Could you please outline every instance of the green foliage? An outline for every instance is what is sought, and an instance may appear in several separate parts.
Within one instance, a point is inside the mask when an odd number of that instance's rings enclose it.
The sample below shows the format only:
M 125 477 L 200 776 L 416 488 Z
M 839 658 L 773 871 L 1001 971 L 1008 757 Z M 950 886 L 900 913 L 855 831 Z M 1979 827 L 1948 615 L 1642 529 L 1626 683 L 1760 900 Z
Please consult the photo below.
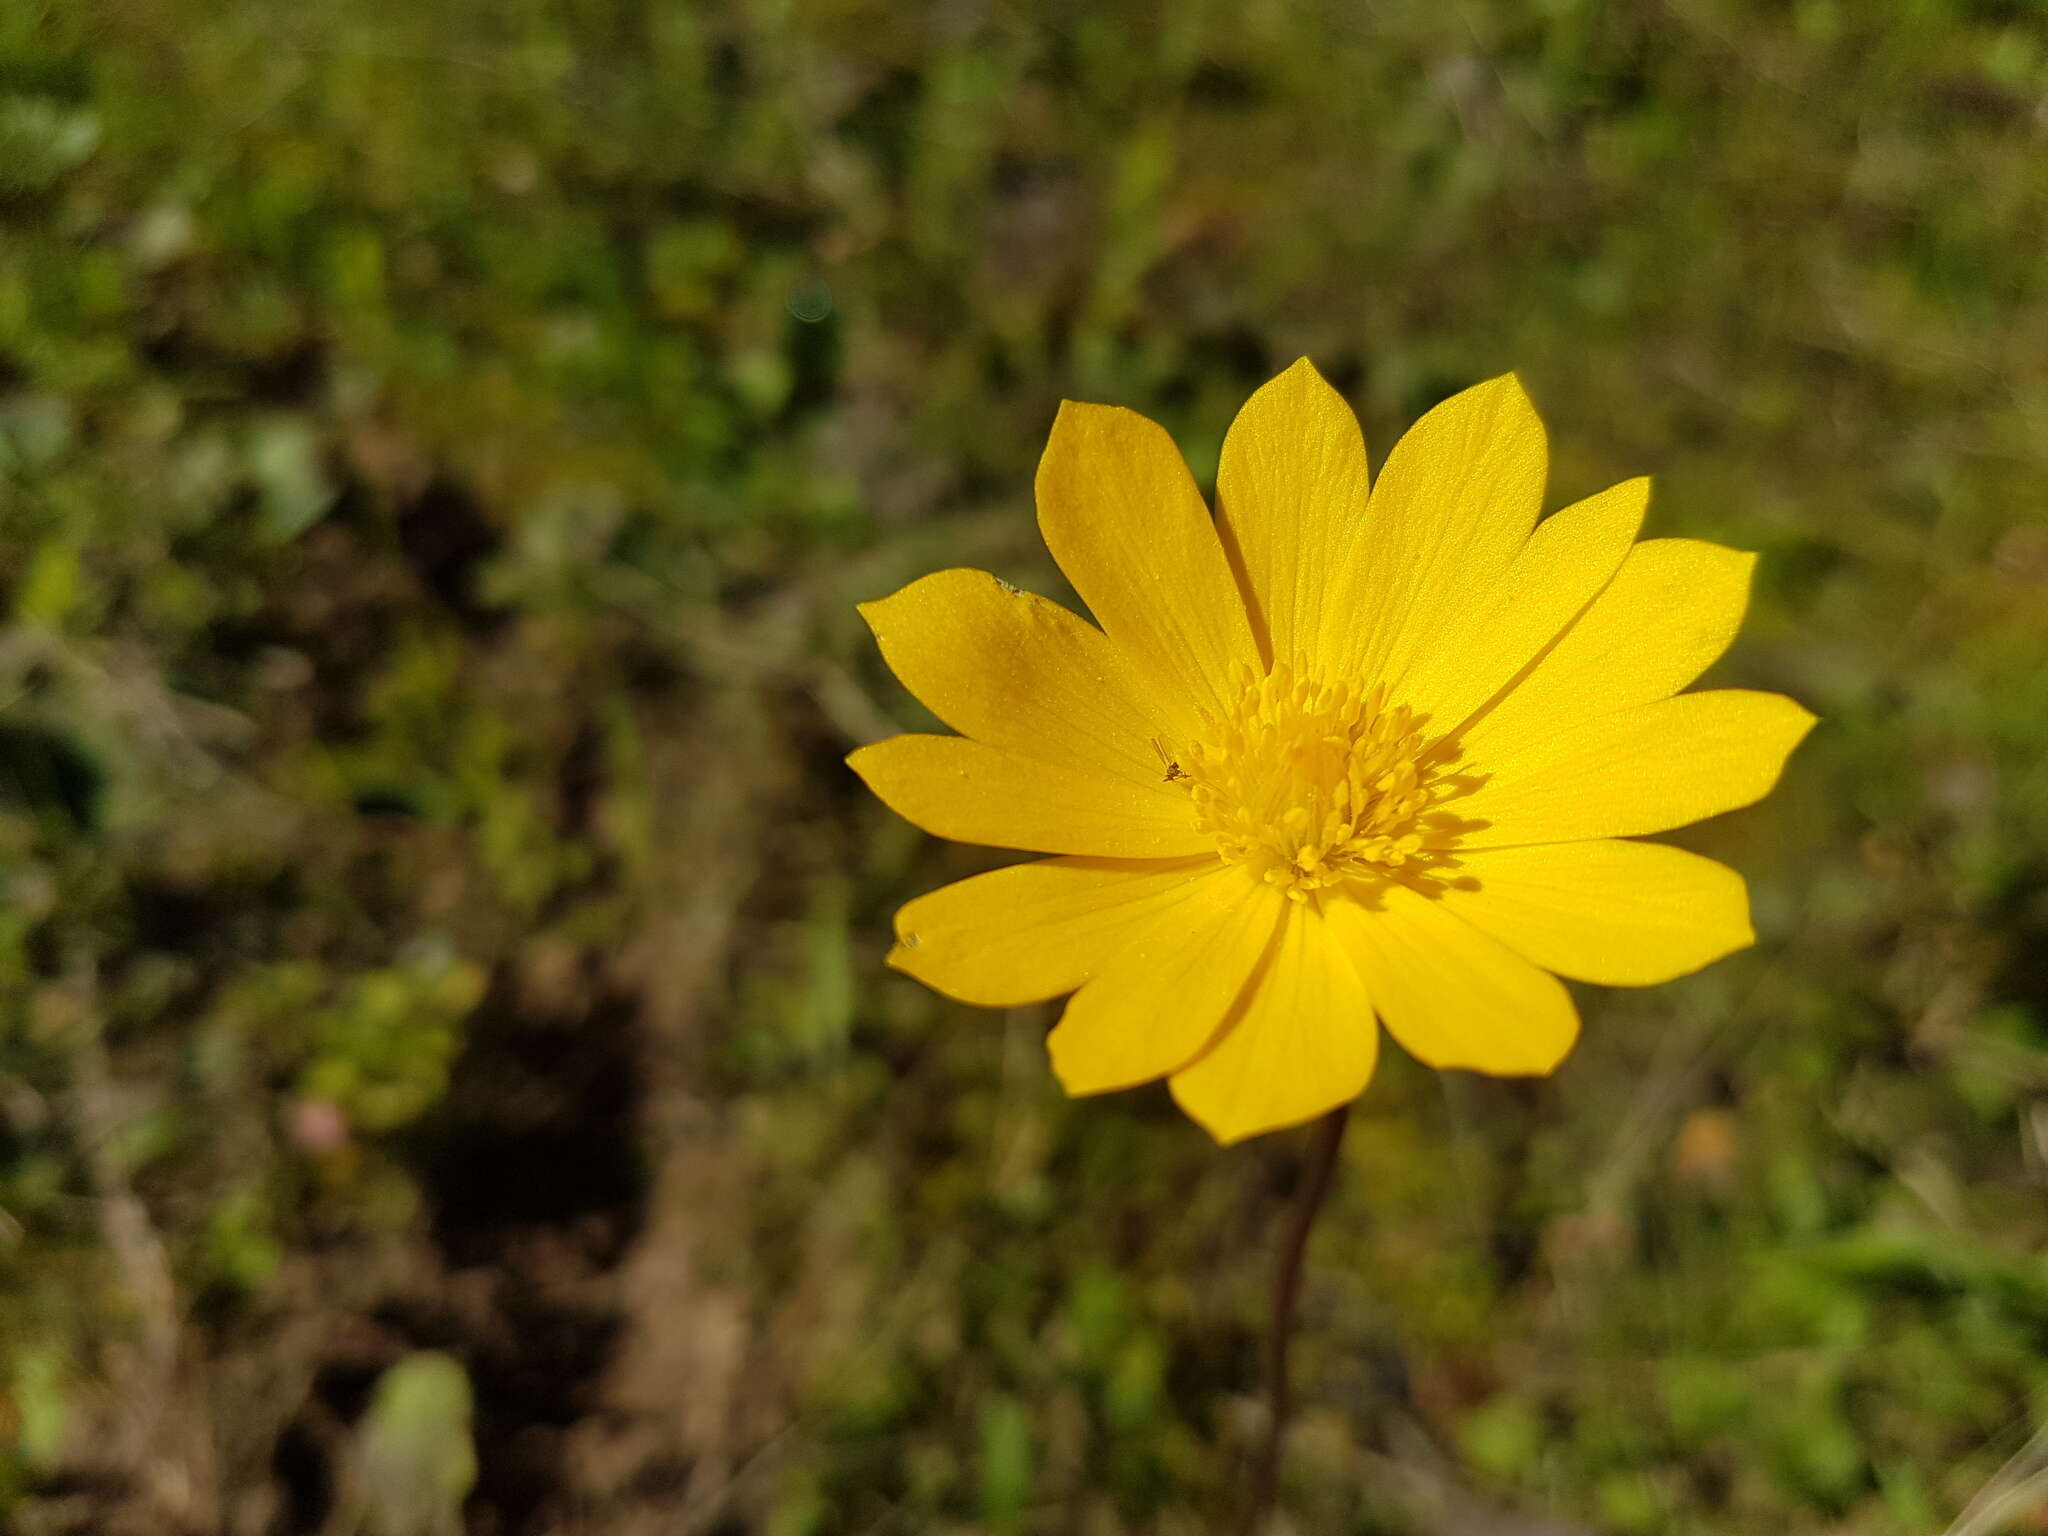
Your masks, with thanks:
M 1760 551 L 1753 615 L 1717 681 L 1789 691 L 1823 716 L 1777 798 L 1685 837 L 1751 876 L 1759 948 L 1648 994 L 1588 994 L 1580 1050 L 1544 1085 L 1438 1079 L 1394 1058 L 1359 1109 L 1305 1305 L 1293 1514 L 1302 1530 L 1393 1530 L 1405 1517 L 1376 1454 L 1431 1439 L 1459 1483 L 1607 1531 L 1921 1533 L 1954 1516 L 2048 1403 L 2042 1171 L 2048 1164 L 2048 524 L 2042 517 L 2048 318 L 2047 45 L 2024 7 L 1593 3 L 906 8 L 896 2 L 85 3 L 0 6 L 0 1423 L 0 1523 L 114 1529 L 212 1528 L 274 1496 L 317 1527 L 346 1442 L 387 1469 L 415 1526 L 469 1506 L 489 1529 L 656 1524 L 685 1482 L 740 1528 L 803 1536 L 887 1530 L 1197 1531 L 1237 1503 L 1285 1136 L 1219 1155 L 1155 1093 L 1069 1106 L 1046 1077 L 1043 1009 L 988 1016 L 934 998 L 881 966 L 893 906 L 984 861 L 924 840 L 854 793 L 838 760 L 860 738 L 928 721 L 880 670 L 851 605 L 946 564 L 1060 590 L 1030 527 L 1030 472 L 1058 397 L 1114 400 L 1155 414 L 1209 479 L 1232 408 L 1267 374 L 1307 351 L 1357 404 L 1374 450 L 1450 389 L 1515 366 L 1550 422 L 1556 504 L 1645 470 L 1659 477 L 1651 529 Z M 387 1387 L 416 1365 L 451 1389 L 424 1461 L 386 1434 Z
M 1034 1481 L 1030 1422 L 1022 1406 L 1012 1396 L 994 1396 L 983 1404 L 979 1417 L 981 1477 L 980 1513 L 993 1530 L 1013 1529 L 1031 1501 Z
M 302 1097 L 326 1101 L 340 1108 L 350 1123 L 370 1133 L 393 1130 L 411 1121 L 441 1098 L 460 1039 L 460 1025 L 482 996 L 486 978 L 480 968 L 432 950 L 413 956 L 405 966 L 365 973 L 353 982 L 345 996 L 313 1015 L 310 1030 L 313 1050 L 298 1080 Z
M 363 1529 L 370 1536 L 450 1536 L 461 1529 L 460 1509 L 476 1478 L 476 1460 L 471 1434 L 474 1392 L 461 1364 L 445 1354 L 423 1351 L 402 1358 L 381 1374 L 357 1435 L 356 1470 Z

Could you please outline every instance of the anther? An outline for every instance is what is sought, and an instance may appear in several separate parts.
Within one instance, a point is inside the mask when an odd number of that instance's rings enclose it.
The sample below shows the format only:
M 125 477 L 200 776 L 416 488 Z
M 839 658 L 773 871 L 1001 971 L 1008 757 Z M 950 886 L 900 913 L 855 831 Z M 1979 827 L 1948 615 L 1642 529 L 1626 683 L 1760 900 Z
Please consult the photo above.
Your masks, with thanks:
M 1422 846 L 1413 822 L 1431 801 L 1430 775 L 1420 764 L 1421 735 L 1406 707 L 1388 707 L 1383 683 L 1364 688 L 1347 679 L 1324 679 L 1304 657 L 1281 661 L 1263 679 L 1242 667 L 1235 701 L 1222 720 L 1210 720 L 1202 740 L 1175 747 L 1170 759 L 1182 772 L 1168 777 L 1189 792 L 1197 831 L 1214 838 L 1222 858 L 1245 865 L 1293 899 L 1344 881 L 1380 879 L 1412 858 Z

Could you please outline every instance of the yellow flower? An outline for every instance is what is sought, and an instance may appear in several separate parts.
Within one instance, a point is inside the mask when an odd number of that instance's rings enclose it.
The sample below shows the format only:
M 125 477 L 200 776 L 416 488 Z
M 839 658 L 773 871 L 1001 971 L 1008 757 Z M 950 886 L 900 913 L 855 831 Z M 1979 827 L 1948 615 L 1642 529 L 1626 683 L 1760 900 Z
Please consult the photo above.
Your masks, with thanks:
M 1004 1007 L 1073 994 L 1048 1042 L 1055 1072 L 1070 1095 L 1103 1092 L 1166 1077 L 1181 1106 L 1223 1143 L 1305 1121 L 1360 1094 L 1375 1068 L 1378 1020 L 1423 1063 L 1500 1074 L 1549 1073 L 1572 1047 L 1579 1020 L 1559 977 L 1640 986 L 1685 974 L 1753 941 L 1742 878 L 1718 862 L 1631 838 L 1747 805 L 1766 795 L 1814 717 L 1784 696 L 1733 690 L 1681 694 L 1735 635 L 1754 557 L 1687 538 L 1635 542 L 1649 483 L 1633 479 L 1538 521 L 1548 462 L 1543 425 L 1512 375 L 1471 388 L 1427 413 L 1398 443 L 1370 487 L 1362 434 L 1344 401 L 1304 359 L 1256 392 L 1234 421 L 1221 454 L 1214 519 L 1170 439 L 1156 423 L 1121 407 L 1063 404 L 1036 477 L 1040 532 L 1099 626 L 977 570 L 942 570 L 862 609 L 892 670 L 957 736 L 905 734 L 855 751 L 848 761 L 883 802 L 943 838 L 1060 856 L 996 870 L 917 898 L 900 911 L 890 963 L 950 997 Z

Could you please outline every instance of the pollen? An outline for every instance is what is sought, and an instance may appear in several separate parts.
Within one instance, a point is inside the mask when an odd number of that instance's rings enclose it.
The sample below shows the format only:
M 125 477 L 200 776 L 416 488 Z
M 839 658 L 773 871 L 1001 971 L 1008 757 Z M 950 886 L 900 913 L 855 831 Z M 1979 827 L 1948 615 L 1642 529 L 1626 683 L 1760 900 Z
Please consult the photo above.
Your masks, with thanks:
M 1182 772 L 1174 779 L 1190 794 L 1198 830 L 1215 838 L 1219 853 L 1300 902 L 1319 889 L 1352 881 L 1383 881 L 1422 856 L 1421 819 L 1437 796 L 1421 730 L 1411 709 L 1388 703 L 1384 686 L 1327 680 L 1306 662 L 1280 663 L 1262 677 L 1244 668 L 1237 698 L 1226 719 L 1212 723 L 1205 739 L 1189 743 L 1174 759 Z

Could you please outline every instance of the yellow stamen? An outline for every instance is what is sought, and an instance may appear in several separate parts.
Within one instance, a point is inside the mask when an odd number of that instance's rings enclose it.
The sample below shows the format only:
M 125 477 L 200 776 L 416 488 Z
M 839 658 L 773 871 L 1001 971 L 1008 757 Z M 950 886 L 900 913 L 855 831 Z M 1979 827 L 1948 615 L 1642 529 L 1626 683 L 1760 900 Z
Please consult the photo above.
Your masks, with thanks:
M 1436 798 L 1433 772 L 1422 762 L 1424 743 L 1411 709 L 1387 703 L 1384 688 L 1323 679 L 1303 660 L 1279 663 L 1263 678 L 1244 668 L 1238 697 L 1229 715 L 1176 757 L 1201 831 L 1214 837 L 1223 859 L 1243 865 L 1299 902 L 1316 890 L 1346 881 L 1383 879 L 1415 857 L 1423 846 L 1417 820 Z

